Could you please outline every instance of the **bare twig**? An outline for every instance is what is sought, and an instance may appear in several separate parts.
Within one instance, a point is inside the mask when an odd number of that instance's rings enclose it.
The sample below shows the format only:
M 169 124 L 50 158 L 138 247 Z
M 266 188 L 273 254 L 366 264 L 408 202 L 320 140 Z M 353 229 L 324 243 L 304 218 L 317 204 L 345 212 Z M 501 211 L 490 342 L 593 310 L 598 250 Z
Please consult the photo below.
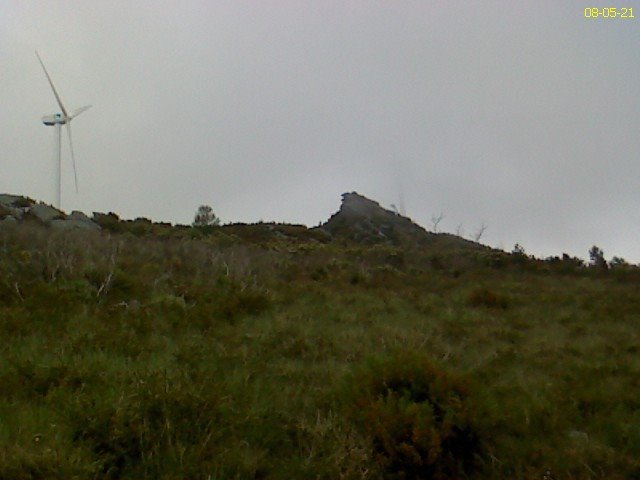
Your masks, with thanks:
M 478 229 L 474 235 L 474 240 L 475 242 L 479 242 L 480 239 L 487 228 L 487 225 L 483 222 L 479 229 Z
M 111 281 L 113 274 L 113 270 L 111 270 L 100 287 L 96 295 L 99 298 L 103 291 L 106 293 L 108 291 Z
M 432 224 L 434 233 L 437 233 L 438 229 L 438 225 L 443 219 L 445 214 L 441 213 L 437 216 L 432 216 L 431 219 Z
M 20 290 L 18 282 L 17 281 L 14 283 L 14 287 L 16 292 L 22 303 L 24 303 L 24 298 Z

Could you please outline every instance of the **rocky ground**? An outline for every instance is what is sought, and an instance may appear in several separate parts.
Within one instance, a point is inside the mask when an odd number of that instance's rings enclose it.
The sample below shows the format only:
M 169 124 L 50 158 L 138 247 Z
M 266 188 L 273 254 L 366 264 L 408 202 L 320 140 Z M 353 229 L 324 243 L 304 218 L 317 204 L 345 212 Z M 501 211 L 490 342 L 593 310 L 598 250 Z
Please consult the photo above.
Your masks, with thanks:
M 81 211 L 73 211 L 70 215 L 47 204 L 35 201 L 30 198 L 22 196 L 6 194 L 0 194 L 0 224 L 8 224 L 19 223 L 27 221 L 35 221 L 45 225 L 60 229 L 76 228 L 85 229 L 99 230 L 100 226 Z

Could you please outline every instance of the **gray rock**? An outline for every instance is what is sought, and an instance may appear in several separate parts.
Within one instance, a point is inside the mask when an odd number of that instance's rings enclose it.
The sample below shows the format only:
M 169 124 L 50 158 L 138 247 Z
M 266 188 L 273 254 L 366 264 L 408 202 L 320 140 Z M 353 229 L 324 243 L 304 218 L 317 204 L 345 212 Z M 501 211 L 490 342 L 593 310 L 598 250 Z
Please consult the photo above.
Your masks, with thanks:
M 44 204 L 34 204 L 29 210 L 29 214 L 44 223 L 48 223 L 56 219 L 64 219 L 65 216 L 64 213 L 51 206 Z
M 10 215 L 20 221 L 25 213 L 34 202 L 27 198 L 15 195 L 5 194 L 0 194 L 0 219 Z
M 0 194 L 0 204 L 7 206 L 13 206 L 16 204 L 20 205 L 33 204 L 34 202 L 27 198 L 22 196 L 6 194 Z
M 67 219 L 54 219 L 49 223 L 52 228 L 59 229 L 70 229 L 77 228 L 75 229 L 94 230 L 101 230 L 100 226 L 88 219 L 87 220 Z
M 16 207 L 3 207 L 8 210 L 10 214 L 16 218 L 18 220 L 22 221 L 27 214 L 28 216 L 29 210 L 30 212 L 31 208 L 30 206 L 23 207 L 20 206 Z
M 100 226 L 81 211 L 74 211 L 67 217 L 67 221 L 79 222 L 79 223 L 83 224 L 82 226 L 78 225 L 79 228 L 83 228 L 95 230 L 101 230 Z
M 570 430 L 568 433 L 569 437 L 575 442 L 582 443 L 588 443 L 589 441 L 589 437 L 587 433 L 583 431 L 579 430 Z
M 82 221 L 89 222 L 93 223 L 89 217 L 85 214 L 83 212 L 74 210 L 72 213 L 67 216 L 68 221 L 69 220 L 77 220 Z
M 29 207 L 12 207 L 4 206 L 4 207 L 9 213 L 13 217 L 18 220 L 22 220 L 25 214 L 29 211 Z
M 69 229 L 73 228 L 89 230 L 99 230 L 102 228 L 81 211 L 74 211 L 68 216 L 62 211 L 43 203 L 36 203 L 32 200 L 26 197 L 16 195 L 4 194 L 0 194 L 0 224 L 5 225 L 14 224 L 22 221 L 25 217 L 35 219 L 56 229 Z

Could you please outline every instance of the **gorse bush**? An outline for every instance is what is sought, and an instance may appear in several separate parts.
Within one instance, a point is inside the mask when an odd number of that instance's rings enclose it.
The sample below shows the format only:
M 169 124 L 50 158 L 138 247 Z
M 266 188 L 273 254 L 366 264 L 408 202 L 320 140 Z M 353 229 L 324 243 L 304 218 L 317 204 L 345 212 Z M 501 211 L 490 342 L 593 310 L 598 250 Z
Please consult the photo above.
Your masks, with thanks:
M 467 384 L 433 365 L 424 354 L 403 353 L 371 360 L 367 367 L 359 370 L 349 377 L 344 400 L 350 417 L 369 440 L 373 455 L 387 479 L 449 479 L 472 473 L 477 469 L 476 458 L 480 451 L 480 439 L 475 427 L 474 410 L 469 400 L 469 393 Z

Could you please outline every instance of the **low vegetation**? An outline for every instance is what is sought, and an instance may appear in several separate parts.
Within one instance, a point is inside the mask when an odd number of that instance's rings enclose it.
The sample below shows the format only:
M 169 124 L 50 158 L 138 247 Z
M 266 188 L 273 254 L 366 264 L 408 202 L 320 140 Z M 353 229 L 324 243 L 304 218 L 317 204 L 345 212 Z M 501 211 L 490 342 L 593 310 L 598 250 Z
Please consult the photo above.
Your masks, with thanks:
M 175 227 L 141 219 L 125 223 L 112 214 L 100 217 L 103 232 L 56 231 L 31 223 L 0 227 L 0 479 L 463 479 L 640 479 L 640 362 L 638 338 L 640 327 L 640 273 L 622 260 L 603 265 L 601 251 L 593 250 L 592 267 L 568 255 L 538 261 L 526 255 L 522 247 L 510 254 L 479 247 L 467 248 L 452 235 L 440 234 L 418 248 L 342 241 L 318 230 L 275 224 Z

